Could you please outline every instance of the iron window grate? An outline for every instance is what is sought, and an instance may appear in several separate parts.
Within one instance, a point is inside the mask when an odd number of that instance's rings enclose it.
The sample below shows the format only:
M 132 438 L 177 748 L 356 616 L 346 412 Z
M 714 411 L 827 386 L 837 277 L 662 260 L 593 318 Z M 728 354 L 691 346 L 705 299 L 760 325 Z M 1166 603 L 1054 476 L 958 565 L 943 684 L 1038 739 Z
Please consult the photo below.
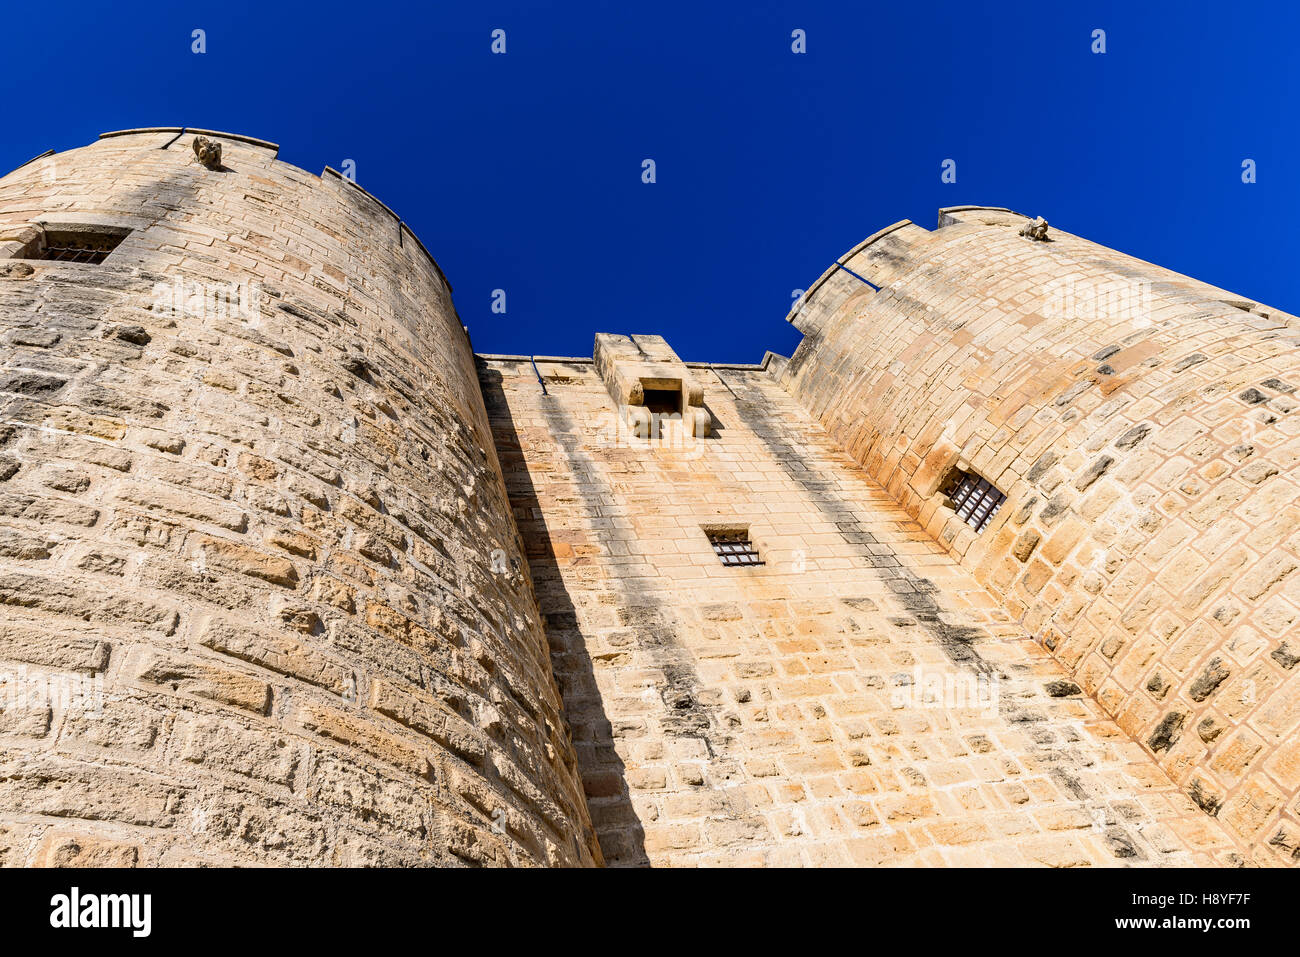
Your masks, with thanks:
M 715 552 L 725 566 L 760 566 L 765 564 L 755 547 L 749 539 L 747 532 L 708 532 L 708 538 Z
M 46 226 L 42 239 L 33 242 L 19 257 L 54 262 L 90 264 L 95 265 L 102 264 L 131 230 L 122 227 L 104 226 L 100 227 L 62 226 L 57 228 Z
M 1007 497 L 988 481 L 973 473 L 958 471 L 946 492 L 957 514 L 978 533 L 983 531 L 995 515 Z
M 47 245 L 35 258 L 48 261 L 99 264 L 103 263 L 111 250 L 107 249 L 98 249 L 82 248 L 74 246 L 65 246 Z

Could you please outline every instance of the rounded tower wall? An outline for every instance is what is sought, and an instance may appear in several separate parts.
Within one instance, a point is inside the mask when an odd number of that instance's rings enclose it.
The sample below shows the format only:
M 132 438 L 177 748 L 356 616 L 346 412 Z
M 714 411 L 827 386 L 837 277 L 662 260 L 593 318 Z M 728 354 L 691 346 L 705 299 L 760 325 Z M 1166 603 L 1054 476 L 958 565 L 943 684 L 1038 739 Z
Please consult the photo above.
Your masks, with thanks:
M 517 530 L 512 520 L 469 345 L 441 271 L 409 229 L 382 203 L 329 169 L 318 178 L 277 160 L 274 144 L 226 134 L 204 134 L 223 148 L 219 167 L 202 166 L 191 147 L 196 131 L 161 129 L 109 134 L 87 147 L 39 158 L 0 180 L 0 312 L 6 355 L 0 392 L 0 672 L 27 695 L 0 697 L 0 860 L 15 864 L 56 862 L 382 864 L 590 864 L 598 857 Z M 101 263 L 41 259 L 107 236 L 117 244 Z M 72 686 L 72 695 L 45 694 L 38 687 Z
M 1202 809 L 1224 822 L 1249 854 L 1260 860 L 1291 862 L 1300 851 L 1297 802 L 1300 790 L 1300 544 L 1300 323 L 1294 317 L 1052 228 L 1044 242 L 1019 234 L 1026 218 L 1005 210 L 968 207 L 943 211 L 937 231 L 899 223 L 851 251 L 812 288 L 790 317 L 806 336 L 785 372 L 784 382 L 871 475 L 999 597 L 1007 613 L 1038 638 Z M 981 532 L 967 523 L 952 495 L 962 472 L 988 481 L 1006 498 Z

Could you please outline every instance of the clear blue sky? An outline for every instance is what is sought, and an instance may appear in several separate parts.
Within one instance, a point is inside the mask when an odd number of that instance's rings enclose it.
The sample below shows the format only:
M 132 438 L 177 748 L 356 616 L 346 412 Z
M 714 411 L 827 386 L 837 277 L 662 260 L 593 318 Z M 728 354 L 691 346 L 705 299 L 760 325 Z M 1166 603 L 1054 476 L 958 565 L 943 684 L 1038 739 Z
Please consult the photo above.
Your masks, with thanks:
M 7 3 L 0 52 L 10 80 L 0 164 L 5 172 L 40 152 L 81 146 L 102 131 L 139 126 L 192 126 L 244 133 L 281 143 L 281 158 L 315 173 L 354 159 L 358 181 L 406 219 L 443 266 L 478 351 L 589 355 L 595 331 L 661 333 L 687 360 L 758 361 L 767 347 L 788 354 L 799 337 L 784 321 L 792 296 L 858 240 L 903 217 L 932 229 L 938 207 L 962 204 L 1002 205 L 1286 310 L 1300 313 L 1300 272 L 1294 261 L 1300 149 L 1297 131 L 1299 4 L 1102 2 L 749 2 L 726 14 L 705 3 L 510 4 L 506 3 L 83 3 L 61 4 Z M 957 160 L 957 183 L 940 183 L 941 162 Z M 495 28 L 506 30 L 507 54 L 489 52 Z M 507 314 L 490 312 L 495 288 L 507 290 Z M 1257 162 L 1258 183 L 1241 183 L 1241 162 Z M 207 53 L 191 53 L 192 30 L 206 30 Z M 1107 53 L 1092 54 L 1092 30 L 1106 30 Z M 806 30 L 807 54 L 790 51 L 794 29 Z M 645 158 L 657 163 L 657 183 L 640 182 Z

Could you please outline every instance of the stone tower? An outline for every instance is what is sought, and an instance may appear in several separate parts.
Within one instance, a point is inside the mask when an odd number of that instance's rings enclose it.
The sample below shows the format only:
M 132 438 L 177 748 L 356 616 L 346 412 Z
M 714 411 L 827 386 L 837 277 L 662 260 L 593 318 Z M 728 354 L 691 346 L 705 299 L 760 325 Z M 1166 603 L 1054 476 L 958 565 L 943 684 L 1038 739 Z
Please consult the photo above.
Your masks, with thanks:
M 474 355 L 437 263 L 390 209 L 330 169 L 317 178 L 277 160 L 274 144 L 206 130 L 150 129 L 107 134 L 89 147 L 35 159 L 0 182 L 0 864 L 1095 865 L 1289 864 L 1300 858 L 1300 548 L 1297 319 L 997 208 L 949 208 L 933 232 L 904 221 L 871 237 L 826 271 L 790 316 L 805 337 L 795 355 L 746 366 L 683 361 L 659 335 L 598 334 L 591 357 Z
M 275 145 L 239 136 L 172 129 L 111 133 L 85 148 L 40 158 L 0 180 L 0 319 L 4 336 L 0 468 L 0 669 L 9 688 L 0 712 L 0 863 L 589 864 L 599 858 L 466 337 L 439 266 L 391 210 L 330 169 L 317 178 L 276 159 Z
M 1001 208 L 959 207 L 941 211 L 937 231 L 902 221 L 870 237 L 831 267 L 791 316 L 805 337 L 786 374 L 785 384 L 839 444 L 1037 640 L 1206 813 L 1217 818 L 1246 848 L 1264 844 L 1292 860 L 1300 853 L 1300 420 L 1300 319 L 1052 228 L 1044 241 L 1026 235 L 1026 218 Z M 951 497 L 953 477 L 966 473 L 980 477 L 1006 497 L 995 516 L 977 533 Z

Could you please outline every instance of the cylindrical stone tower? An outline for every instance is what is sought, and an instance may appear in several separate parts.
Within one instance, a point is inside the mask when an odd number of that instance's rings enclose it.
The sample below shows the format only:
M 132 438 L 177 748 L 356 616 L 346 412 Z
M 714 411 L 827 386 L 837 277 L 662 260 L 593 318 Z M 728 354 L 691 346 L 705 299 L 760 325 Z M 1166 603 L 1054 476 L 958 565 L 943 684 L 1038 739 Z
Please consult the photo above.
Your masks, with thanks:
M 277 160 L 272 143 L 206 132 L 222 152 L 192 148 L 196 131 L 149 129 L 107 135 L 86 148 L 39 158 L 0 181 L 0 330 L 4 337 L 0 433 L 0 864 L 591 864 L 598 856 L 528 577 L 475 374 L 472 353 L 438 265 L 390 209 L 330 169 L 319 178 Z
M 904 221 L 870 237 L 828 270 L 791 315 L 805 337 L 786 371 L 785 384 L 884 488 L 999 597 L 1006 612 L 1035 635 L 1206 813 L 1223 821 L 1248 857 L 1273 864 L 1300 860 L 1300 387 L 1300 319 L 1049 227 L 1045 235 L 1008 210 L 962 207 L 943 211 L 935 232 Z

